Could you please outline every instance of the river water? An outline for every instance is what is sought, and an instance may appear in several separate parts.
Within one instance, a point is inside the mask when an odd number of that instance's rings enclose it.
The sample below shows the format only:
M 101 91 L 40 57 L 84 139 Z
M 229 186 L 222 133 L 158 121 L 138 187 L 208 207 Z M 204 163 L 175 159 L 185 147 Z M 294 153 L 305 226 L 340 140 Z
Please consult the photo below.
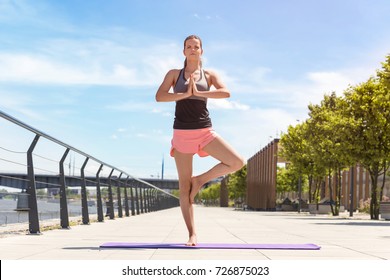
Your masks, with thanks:
M 28 222 L 28 211 L 16 211 L 17 205 L 17 200 L 11 199 L 0 199 L 0 226 L 4 226 L 8 224 L 23 223 Z M 58 200 L 37 200 L 39 220 L 58 219 L 60 218 L 60 205 Z M 70 217 L 82 216 L 81 201 L 68 201 L 68 212 Z M 97 209 L 96 205 L 88 207 L 88 214 L 97 214 Z

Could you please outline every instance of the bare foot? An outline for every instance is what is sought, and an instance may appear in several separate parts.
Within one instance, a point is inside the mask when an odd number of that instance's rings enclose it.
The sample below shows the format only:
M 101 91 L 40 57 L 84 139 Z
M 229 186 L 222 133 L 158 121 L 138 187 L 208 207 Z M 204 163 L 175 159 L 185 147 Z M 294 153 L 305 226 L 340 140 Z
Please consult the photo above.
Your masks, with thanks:
M 198 177 L 192 177 L 191 180 L 191 184 L 190 199 L 190 203 L 194 205 L 195 197 L 202 187 L 204 185 L 198 179 Z
M 197 244 L 197 237 L 194 233 L 194 235 L 191 235 L 188 241 L 185 245 L 188 246 L 196 246 Z

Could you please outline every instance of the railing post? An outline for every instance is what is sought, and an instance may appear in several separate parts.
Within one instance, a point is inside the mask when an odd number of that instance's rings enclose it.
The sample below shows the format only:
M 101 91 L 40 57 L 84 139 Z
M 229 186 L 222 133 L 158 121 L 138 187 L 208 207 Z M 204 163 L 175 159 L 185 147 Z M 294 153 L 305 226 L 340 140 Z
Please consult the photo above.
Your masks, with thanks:
M 37 133 L 29 148 L 27 154 L 28 183 L 27 190 L 28 197 L 29 203 L 29 230 L 30 234 L 40 234 L 40 230 L 37 203 L 36 188 L 34 169 L 33 162 L 33 157 L 32 153 L 40 137 Z
M 158 210 L 156 208 L 156 190 L 153 189 L 151 193 L 152 207 L 153 211 L 154 211 Z
M 100 173 L 103 167 L 103 164 L 101 164 L 96 174 L 96 180 L 97 186 L 96 184 L 97 202 L 97 210 L 98 222 L 102 222 L 104 221 L 103 210 L 102 199 L 101 195 L 100 182 Z
M 153 199 L 154 207 L 154 211 L 158 211 L 159 210 L 158 207 L 157 192 L 156 190 L 153 190 Z
M 87 197 L 86 184 L 85 173 L 84 171 L 89 159 L 87 156 L 81 168 L 81 192 L 82 212 L 82 220 L 84 225 L 86 225 L 90 223 L 89 217 L 88 204 Z
M 152 211 L 156 211 L 156 206 L 155 195 L 155 191 L 153 188 L 151 191 L 151 197 L 152 207 Z
M 160 208 L 158 209 L 163 210 L 161 209 L 166 209 L 167 207 L 166 208 L 166 203 L 165 194 L 160 194 L 159 198 L 160 206 L 159 204 Z
M 150 191 L 149 187 L 145 189 L 146 194 L 145 195 L 146 212 L 148 213 L 151 212 L 150 209 Z
M 149 202 L 149 212 L 153 212 L 154 211 L 153 198 L 153 190 L 151 187 L 149 190 L 149 196 L 148 194 Z
M 136 215 L 135 208 L 135 199 L 133 191 L 133 184 L 131 184 L 130 188 L 131 204 L 131 212 L 132 216 L 135 216 Z
M 135 196 L 136 208 L 136 212 L 138 216 L 140 213 L 140 207 L 139 203 L 140 205 L 139 201 L 138 190 L 139 189 L 138 184 L 136 184 L 135 191 Z
M 144 206 L 144 213 L 148 213 L 148 209 L 147 196 L 147 189 L 149 188 L 145 187 L 143 190 L 143 194 Z
M 127 177 L 124 184 L 124 188 L 125 204 L 125 213 L 126 217 L 129 217 L 130 216 L 129 209 L 128 196 L 127 191 L 127 187 L 128 183 L 127 185 L 129 178 L 129 176 L 127 176 Z
M 148 187 L 147 187 L 145 188 L 144 189 L 144 212 L 147 213 L 149 212 L 148 195 Z
M 59 164 L 60 174 L 60 220 L 61 228 L 64 229 L 69 229 L 69 219 L 68 208 L 66 190 L 66 183 L 64 167 L 64 162 L 70 150 L 71 149 L 67 148 L 64 153 L 61 159 Z
M 149 212 L 153 212 L 154 211 L 153 208 L 153 196 L 152 198 L 153 193 L 153 189 L 151 187 L 148 191 L 148 198 Z
M 140 200 L 139 198 L 140 202 L 141 212 L 143 215 L 144 211 L 144 189 L 142 186 L 140 189 Z
M 158 210 L 160 210 L 164 209 L 163 202 L 163 195 L 159 193 L 157 195 L 158 206 Z
M 159 193 L 156 192 L 156 209 L 157 211 L 161 210 L 161 201 Z
M 121 197 L 121 189 L 120 191 L 121 185 L 121 177 L 123 173 L 120 173 L 119 178 L 118 176 L 117 187 L 117 191 L 118 207 L 118 217 L 121 218 L 123 217 L 123 213 Z
M 144 193 L 143 191 L 144 199 L 144 213 L 148 213 L 149 211 L 148 196 L 148 187 L 144 188 Z
M 111 178 L 114 171 L 114 169 L 112 169 L 109 175 L 108 180 L 109 178 L 109 182 L 108 191 L 109 199 L 107 207 L 109 208 L 109 215 L 110 219 L 114 219 L 115 218 L 114 209 L 113 197 L 112 188 L 112 182 Z

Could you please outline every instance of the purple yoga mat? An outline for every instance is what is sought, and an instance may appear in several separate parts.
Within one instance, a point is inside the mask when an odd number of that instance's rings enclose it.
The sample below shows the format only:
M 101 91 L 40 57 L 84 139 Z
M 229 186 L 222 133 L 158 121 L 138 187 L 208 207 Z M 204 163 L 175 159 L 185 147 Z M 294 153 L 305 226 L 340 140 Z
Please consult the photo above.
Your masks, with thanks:
M 119 242 L 108 242 L 101 245 L 100 248 L 112 248 L 145 249 L 263 249 L 286 250 L 319 250 L 321 247 L 314 244 L 248 244 L 226 243 L 200 243 L 195 246 L 187 246 L 182 243 L 141 243 Z

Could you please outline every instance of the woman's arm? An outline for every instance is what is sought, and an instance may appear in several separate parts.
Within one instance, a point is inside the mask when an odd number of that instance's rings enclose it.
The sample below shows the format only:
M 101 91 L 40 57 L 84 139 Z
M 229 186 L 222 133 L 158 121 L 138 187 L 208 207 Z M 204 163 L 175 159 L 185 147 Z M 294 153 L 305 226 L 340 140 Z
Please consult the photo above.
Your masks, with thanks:
M 211 71 L 205 71 L 207 77 L 208 76 L 209 76 L 208 80 L 210 84 L 210 87 L 212 84 L 215 88 L 215 90 L 207 91 L 198 91 L 196 87 L 195 83 L 192 79 L 193 90 L 193 94 L 196 96 L 208 98 L 229 98 L 230 96 L 230 92 L 224 84 L 216 73 Z
M 192 85 L 189 85 L 188 88 L 187 92 L 183 93 L 177 93 L 173 94 L 169 92 L 169 91 L 173 85 L 174 86 L 175 82 L 178 77 L 180 70 L 174 69 L 168 72 L 165 77 L 157 92 L 155 97 L 157 102 L 168 102 L 181 100 L 190 97 L 192 94 Z

